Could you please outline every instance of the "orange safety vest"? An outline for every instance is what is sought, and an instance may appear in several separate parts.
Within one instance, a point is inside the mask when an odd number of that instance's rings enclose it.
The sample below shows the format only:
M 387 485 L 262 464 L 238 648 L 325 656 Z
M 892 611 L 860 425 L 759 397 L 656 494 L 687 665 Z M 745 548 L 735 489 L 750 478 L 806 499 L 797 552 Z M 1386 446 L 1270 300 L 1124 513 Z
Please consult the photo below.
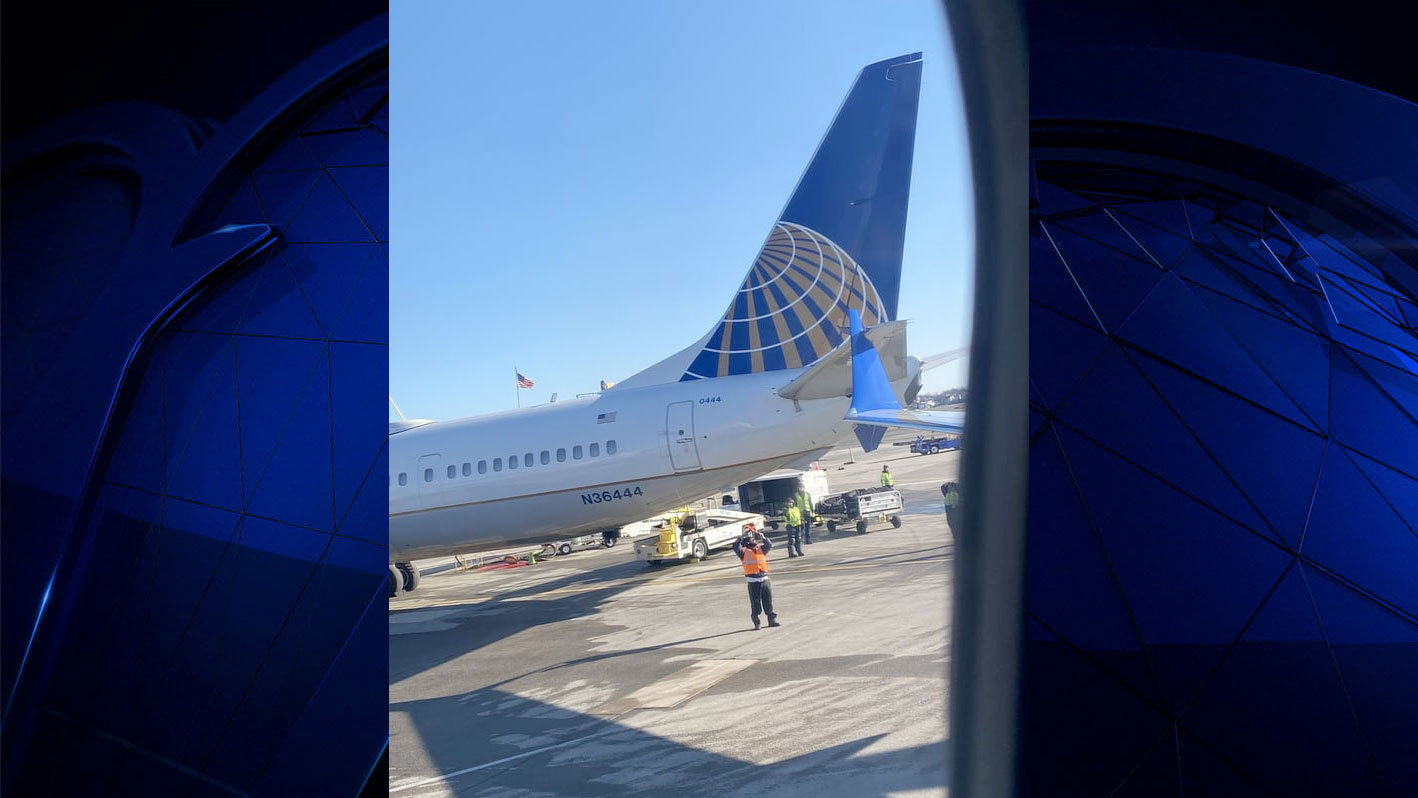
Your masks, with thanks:
M 754 576 L 768 573 L 769 568 L 766 556 L 761 550 L 755 550 L 743 548 L 743 569 L 746 576 Z

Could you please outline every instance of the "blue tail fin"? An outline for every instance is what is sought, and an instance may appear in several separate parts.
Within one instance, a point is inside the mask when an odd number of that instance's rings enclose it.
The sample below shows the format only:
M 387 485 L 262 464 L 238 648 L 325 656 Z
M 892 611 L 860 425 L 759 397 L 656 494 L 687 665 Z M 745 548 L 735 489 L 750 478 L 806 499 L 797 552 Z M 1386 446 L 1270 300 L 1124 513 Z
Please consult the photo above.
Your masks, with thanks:
M 859 311 L 871 325 L 894 319 L 896 314 L 921 75 L 921 55 L 917 53 L 875 63 L 862 70 L 722 321 L 698 344 L 661 364 L 677 373 L 656 375 L 681 381 L 805 367 L 815 363 L 842 342 L 848 307 Z

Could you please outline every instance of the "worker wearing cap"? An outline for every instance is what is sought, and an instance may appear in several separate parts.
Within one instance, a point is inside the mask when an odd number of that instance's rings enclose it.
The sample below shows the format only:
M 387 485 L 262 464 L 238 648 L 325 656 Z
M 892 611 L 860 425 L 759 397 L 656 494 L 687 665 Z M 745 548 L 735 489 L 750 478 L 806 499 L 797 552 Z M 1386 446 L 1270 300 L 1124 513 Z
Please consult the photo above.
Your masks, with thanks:
M 894 486 L 894 479 L 889 470 L 889 466 L 883 465 L 882 471 L 880 477 L 880 483 L 882 487 L 890 488 Z
M 766 613 L 769 627 L 781 626 L 773 609 L 771 585 L 768 576 L 769 567 L 766 556 L 772 545 L 768 539 L 756 530 L 755 526 L 750 523 L 744 529 L 743 535 L 733 543 L 733 550 L 742 562 L 748 588 L 751 608 L 751 618 L 754 630 L 758 630 L 760 626 L 759 615 Z

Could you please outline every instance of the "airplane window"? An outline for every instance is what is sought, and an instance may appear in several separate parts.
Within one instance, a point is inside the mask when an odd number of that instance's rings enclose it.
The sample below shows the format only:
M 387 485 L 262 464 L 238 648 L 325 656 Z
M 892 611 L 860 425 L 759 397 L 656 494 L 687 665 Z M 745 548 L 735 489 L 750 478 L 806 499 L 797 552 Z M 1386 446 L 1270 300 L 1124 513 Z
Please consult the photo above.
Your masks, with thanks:
M 589 456 L 593 458 L 598 457 L 600 449 L 599 443 L 593 443 L 589 445 Z
M 470 462 L 466 462 L 462 464 L 462 475 L 466 477 L 471 475 L 472 470 Z
M 526 453 L 524 456 L 524 467 L 532 467 L 534 463 L 534 457 L 532 453 Z
M 606 442 L 606 455 L 612 455 L 616 454 L 617 450 L 616 440 L 610 440 Z
M 407 473 L 403 472 L 398 475 L 398 484 L 401 486 L 407 486 Z
M 487 461 L 481 459 L 478 463 L 477 470 L 479 474 L 483 474 L 487 473 Z
M 582 459 L 582 446 L 576 444 L 573 448 L 572 453 L 573 459 L 578 460 Z
M 508 458 L 508 469 L 515 469 L 519 467 L 519 460 L 518 456 L 514 455 Z
M 556 456 L 557 462 L 565 462 L 566 458 L 566 452 L 565 448 L 558 448 L 556 452 Z
M 457 474 L 456 466 L 450 464 L 447 469 L 447 478 L 451 479 L 455 478 Z
M 496 472 L 500 472 L 502 469 L 502 458 L 495 458 L 493 462 L 493 470 Z
M 427 483 L 433 480 L 433 468 L 426 468 L 424 472 L 424 481 Z
M 550 460 L 550 453 L 546 450 L 542 450 L 540 453 L 540 460 L 541 464 L 545 465 L 549 464 Z

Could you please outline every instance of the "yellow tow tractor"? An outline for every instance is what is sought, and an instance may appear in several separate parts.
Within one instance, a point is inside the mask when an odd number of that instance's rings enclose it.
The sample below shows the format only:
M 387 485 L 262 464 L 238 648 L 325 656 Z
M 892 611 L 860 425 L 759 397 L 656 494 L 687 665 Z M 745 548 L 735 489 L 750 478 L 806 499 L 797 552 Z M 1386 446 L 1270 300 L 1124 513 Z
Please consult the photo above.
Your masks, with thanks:
M 761 514 L 724 510 L 701 510 L 696 512 L 665 516 L 651 528 L 652 534 L 634 540 L 635 556 L 653 566 L 686 559 L 703 560 L 711 551 L 731 547 L 733 542 L 743 534 L 750 523 L 760 530 L 764 528 L 764 518 Z

